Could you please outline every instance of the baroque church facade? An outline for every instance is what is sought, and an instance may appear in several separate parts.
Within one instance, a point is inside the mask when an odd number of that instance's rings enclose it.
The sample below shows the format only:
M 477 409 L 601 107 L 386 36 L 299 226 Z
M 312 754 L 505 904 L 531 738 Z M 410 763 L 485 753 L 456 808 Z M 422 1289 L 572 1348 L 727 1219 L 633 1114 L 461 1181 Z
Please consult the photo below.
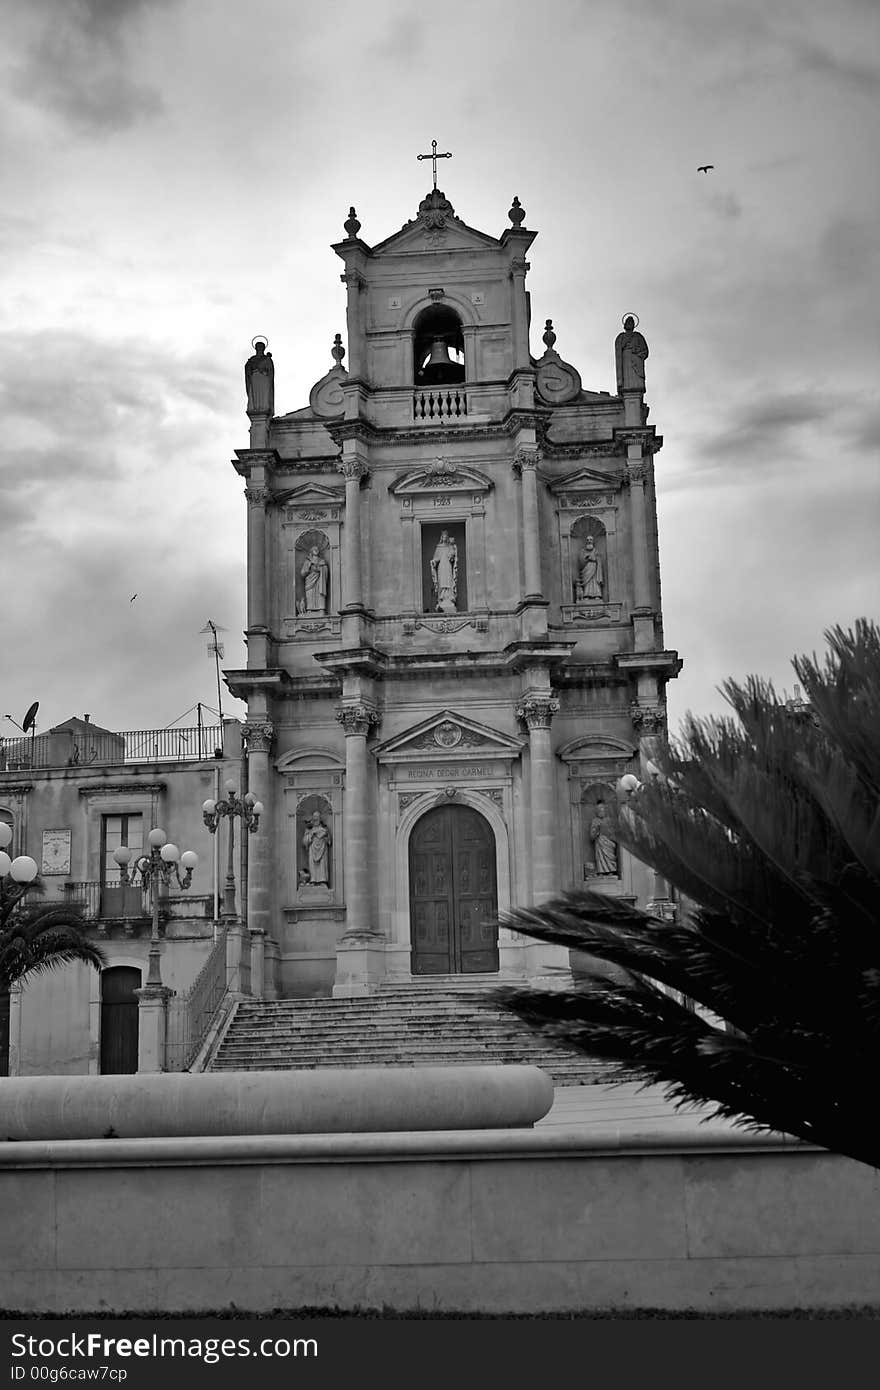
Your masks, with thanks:
M 337 334 L 330 369 L 314 384 L 305 407 L 276 415 L 273 360 L 260 341 L 245 368 L 250 436 L 233 461 L 246 486 L 248 554 L 247 669 L 225 672 L 229 689 L 249 705 L 244 731 L 250 788 L 268 812 L 250 843 L 248 927 L 265 942 L 265 996 L 361 995 L 421 977 L 534 978 L 568 966 L 567 954 L 529 941 L 503 926 L 504 911 L 583 885 L 663 908 L 664 885 L 613 841 L 605 810 L 623 773 L 641 773 L 665 727 L 665 686 L 682 664 L 663 638 L 653 461 L 662 444 L 645 407 L 645 340 L 629 317 L 614 342 L 615 391 L 585 389 L 575 368 L 558 355 L 549 319 L 540 356 L 531 355 L 527 255 L 535 237 L 516 198 L 500 237 L 475 229 L 461 219 L 435 182 L 413 219 L 388 238 L 369 246 L 353 209 L 335 246 L 347 292 L 347 347 Z

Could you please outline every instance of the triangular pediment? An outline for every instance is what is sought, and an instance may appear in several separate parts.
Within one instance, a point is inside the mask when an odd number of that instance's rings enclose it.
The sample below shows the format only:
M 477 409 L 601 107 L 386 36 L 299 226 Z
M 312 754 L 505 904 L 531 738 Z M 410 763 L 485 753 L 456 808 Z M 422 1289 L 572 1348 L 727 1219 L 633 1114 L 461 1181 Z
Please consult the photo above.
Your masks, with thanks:
M 520 755 L 525 742 L 448 709 L 425 720 L 378 746 L 374 752 L 381 762 L 402 762 L 416 758 L 420 761 L 483 758 L 504 758 L 509 760 Z
M 494 250 L 499 248 L 501 244 L 497 238 L 471 227 L 456 217 L 448 216 L 443 227 L 430 228 L 420 217 L 407 223 L 397 232 L 371 248 L 373 257 L 392 255 L 412 255 L 441 249 L 445 252 L 453 251 Z
M 336 488 L 310 481 L 275 496 L 277 502 L 286 506 L 322 506 L 332 505 L 337 506 L 344 501 L 344 484 Z
M 580 491 L 596 488 L 606 489 L 617 481 L 615 467 L 615 474 L 610 474 L 587 468 L 581 468 L 555 481 L 550 486 L 550 491 L 555 494 L 571 491 Z M 609 457 L 613 456 L 614 445 L 610 440 L 608 445 Z
M 441 491 L 488 492 L 493 486 L 490 478 L 472 467 L 459 464 L 455 460 L 437 456 L 423 466 L 400 475 L 388 486 L 393 496 L 407 496 Z

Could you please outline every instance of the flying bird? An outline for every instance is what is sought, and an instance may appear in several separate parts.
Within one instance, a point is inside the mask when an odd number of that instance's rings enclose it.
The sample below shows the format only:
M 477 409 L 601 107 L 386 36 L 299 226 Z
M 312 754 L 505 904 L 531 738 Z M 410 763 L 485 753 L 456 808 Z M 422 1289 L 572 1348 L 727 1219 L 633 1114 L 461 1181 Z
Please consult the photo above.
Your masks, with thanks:
M 714 169 L 715 165 L 708 164 L 703 166 L 698 166 L 697 172 L 707 172 Z
M 134 601 L 137 597 L 137 593 L 136 593 L 131 596 L 131 597 L 129 601 L 130 603 Z

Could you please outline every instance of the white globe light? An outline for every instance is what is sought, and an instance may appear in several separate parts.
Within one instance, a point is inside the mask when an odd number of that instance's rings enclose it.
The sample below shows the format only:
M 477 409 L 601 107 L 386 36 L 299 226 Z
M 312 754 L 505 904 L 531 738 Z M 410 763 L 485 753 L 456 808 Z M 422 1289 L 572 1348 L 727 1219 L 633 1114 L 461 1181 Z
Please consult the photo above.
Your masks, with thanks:
M 255 795 L 250 791 L 245 795 L 244 800 L 245 804 L 249 807 L 253 807 L 255 803 L 256 799 Z
M 634 774 L 630 773 L 623 776 L 619 779 L 617 786 L 618 791 L 627 795 L 636 790 L 641 786 L 641 782 Z
M 209 799 L 202 803 L 202 809 L 203 813 L 210 815 L 214 814 L 216 810 L 216 801 Z
M 4 851 L 0 849 L 0 877 L 5 878 L 10 872 L 12 861 L 9 855 Z
M 172 843 L 166 843 L 160 851 L 160 856 L 164 862 L 172 863 L 180 860 L 180 852 L 177 846 Z
M 259 816 L 263 814 L 264 810 L 263 802 L 255 801 L 252 806 L 251 809 L 254 815 Z
M 182 867 L 186 869 L 194 869 L 198 862 L 198 855 L 192 851 L 186 851 L 181 856 L 180 862 Z
M 29 883 L 35 878 L 38 872 L 38 867 L 34 859 L 28 856 L 20 856 L 12 861 L 10 873 L 12 878 L 18 883 Z
M 130 862 L 132 855 L 131 849 L 126 846 L 122 845 L 113 851 L 112 859 L 120 866 L 125 866 Z
M 165 829 L 155 828 L 149 832 L 148 838 L 148 842 L 151 847 L 158 848 L 166 841 L 166 836 Z
M 0 822 L 0 849 L 4 849 L 10 844 L 12 837 L 12 828 L 7 822 Z
M 235 781 L 231 780 L 227 780 L 224 784 L 224 788 L 229 795 L 234 795 L 237 789 Z

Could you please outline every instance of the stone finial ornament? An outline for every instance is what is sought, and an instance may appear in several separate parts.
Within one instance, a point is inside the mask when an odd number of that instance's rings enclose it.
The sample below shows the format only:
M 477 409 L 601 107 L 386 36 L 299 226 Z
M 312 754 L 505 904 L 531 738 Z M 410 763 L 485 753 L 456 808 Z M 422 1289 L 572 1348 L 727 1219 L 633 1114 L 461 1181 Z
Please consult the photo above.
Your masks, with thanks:
M 542 340 L 548 350 L 552 350 L 556 341 L 557 336 L 553 328 L 552 320 L 548 318 L 545 324 L 545 330 L 542 336 Z
M 520 201 L 517 196 L 514 196 L 510 210 L 509 208 L 508 216 L 514 228 L 519 229 L 525 218 L 525 211 L 521 206 Z
M 331 353 L 336 367 L 341 367 L 343 359 L 346 354 L 346 350 L 342 344 L 341 334 L 337 333 L 335 336 L 333 345 L 331 349 Z
M 344 228 L 349 239 L 355 239 L 361 227 L 361 223 L 357 218 L 355 207 L 351 206 L 349 210 L 349 215 L 344 224 Z

